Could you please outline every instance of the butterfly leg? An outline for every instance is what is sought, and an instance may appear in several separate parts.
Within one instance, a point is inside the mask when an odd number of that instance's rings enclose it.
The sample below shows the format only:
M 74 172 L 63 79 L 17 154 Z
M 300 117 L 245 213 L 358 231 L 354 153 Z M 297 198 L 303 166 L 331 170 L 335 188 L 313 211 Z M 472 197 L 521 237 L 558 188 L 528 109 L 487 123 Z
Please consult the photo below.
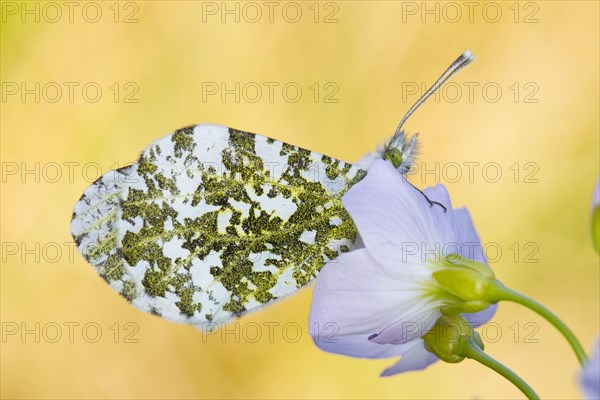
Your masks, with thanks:
M 447 212 L 447 208 L 442 204 L 436 201 L 434 201 L 430 200 L 426 194 L 407 180 L 407 182 L 423 196 L 428 202 L 431 207 L 432 207 L 435 205 L 437 205 L 441 207 L 444 211 L 445 214 Z

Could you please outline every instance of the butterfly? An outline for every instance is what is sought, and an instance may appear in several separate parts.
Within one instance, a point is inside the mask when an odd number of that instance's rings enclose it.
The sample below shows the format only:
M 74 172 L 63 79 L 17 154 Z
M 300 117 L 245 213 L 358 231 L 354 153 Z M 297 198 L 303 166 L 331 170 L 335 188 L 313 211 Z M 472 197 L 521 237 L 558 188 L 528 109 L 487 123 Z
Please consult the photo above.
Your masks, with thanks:
M 381 148 L 352 164 L 264 136 L 218 125 L 202 124 L 179 129 L 147 147 L 134 164 L 106 173 L 88 187 L 74 207 L 71 224 L 71 233 L 79 251 L 109 285 L 139 309 L 173 321 L 191 324 L 203 330 L 210 324 L 223 323 L 264 306 L 296 291 L 316 277 L 322 267 L 340 254 L 351 250 L 357 238 L 357 229 L 341 201 L 345 192 L 366 175 L 370 164 L 378 158 L 387 159 L 405 175 L 416 160 L 418 146 L 416 134 L 410 138 L 401 129 L 407 118 L 450 77 L 472 61 L 475 57 L 468 51 L 460 56 L 408 111 L 389 140 Z

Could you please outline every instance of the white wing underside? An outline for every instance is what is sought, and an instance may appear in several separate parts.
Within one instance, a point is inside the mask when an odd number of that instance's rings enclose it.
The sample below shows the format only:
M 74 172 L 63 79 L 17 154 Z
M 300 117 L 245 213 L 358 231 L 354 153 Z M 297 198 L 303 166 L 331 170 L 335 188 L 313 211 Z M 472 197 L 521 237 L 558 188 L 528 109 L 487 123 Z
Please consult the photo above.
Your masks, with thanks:
M 189 323 L 203 329 L 209 323 L 224 322 L 294 292 L 314 278 L 324 263 L 352 247 L 356 234 L 354 226 L 341 204 L 341 195 L 365 173 L 360 168 L 262 136 L 234 130 L 223 126 L 205 124 L 182 129 L 155 142 L 145 150 L 136 164 L 106 174 L 88 188 L 74 208 L 71 231 L 80 251 L 110 285 L 140 309 L 179 322 Z

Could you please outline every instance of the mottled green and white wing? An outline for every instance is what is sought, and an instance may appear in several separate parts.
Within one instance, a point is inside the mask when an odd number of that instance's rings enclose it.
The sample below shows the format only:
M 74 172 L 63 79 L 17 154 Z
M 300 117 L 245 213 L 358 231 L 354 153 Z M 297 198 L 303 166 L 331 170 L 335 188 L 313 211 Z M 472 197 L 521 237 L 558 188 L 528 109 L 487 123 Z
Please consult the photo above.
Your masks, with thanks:
M 201 328 L 208 322 L 224 322 L 294 292 L 315 277 L 326 262 L 351 248 L 357 234 L 356 228 L 341 202 L 342 195 L 366 174 L 363 170 L 341 161 L 265 137 L 217 125 L 198 125 L 179 130 L 154 143 L 145 150 L 136 164 L 104 175 L 89 187 L 74 208 L 71 231 L 80 251 L 110 285 L 140 309 L 177 321 L 193 324 Z

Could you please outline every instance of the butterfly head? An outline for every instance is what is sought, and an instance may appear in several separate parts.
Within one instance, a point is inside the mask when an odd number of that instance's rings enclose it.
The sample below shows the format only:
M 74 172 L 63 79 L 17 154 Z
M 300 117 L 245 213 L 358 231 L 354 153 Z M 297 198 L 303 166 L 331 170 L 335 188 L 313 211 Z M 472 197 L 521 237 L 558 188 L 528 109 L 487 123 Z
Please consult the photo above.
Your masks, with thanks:
M 380 152 L 382 158 L 391 162 L 396 169 L 402 174 L 405 174 L 410 171 L 415 162 L 418 155 L 419 149 L 417 137 L 417 133 L 410 138 L 408 138 L 404 131 L 400 131 L 392 136 Z
M 446 82 L 455 74 L 460 70 L 471 63 L 476 58 L 467 50 L 457 58 L 435 82 L 416 102 L 408 111 L 401 120 L 392 136 L 383 147 L 372 153 L 368 154 L 355 164 L 362 169 L 367 170 L 374 160 L 380 158 L 390 161 L 401 174 L 406 174 L 414 164 L 418 155 L 418 143 L 416 134 L 409 138 L 402 129 L 405 122 L 416 110 Z

